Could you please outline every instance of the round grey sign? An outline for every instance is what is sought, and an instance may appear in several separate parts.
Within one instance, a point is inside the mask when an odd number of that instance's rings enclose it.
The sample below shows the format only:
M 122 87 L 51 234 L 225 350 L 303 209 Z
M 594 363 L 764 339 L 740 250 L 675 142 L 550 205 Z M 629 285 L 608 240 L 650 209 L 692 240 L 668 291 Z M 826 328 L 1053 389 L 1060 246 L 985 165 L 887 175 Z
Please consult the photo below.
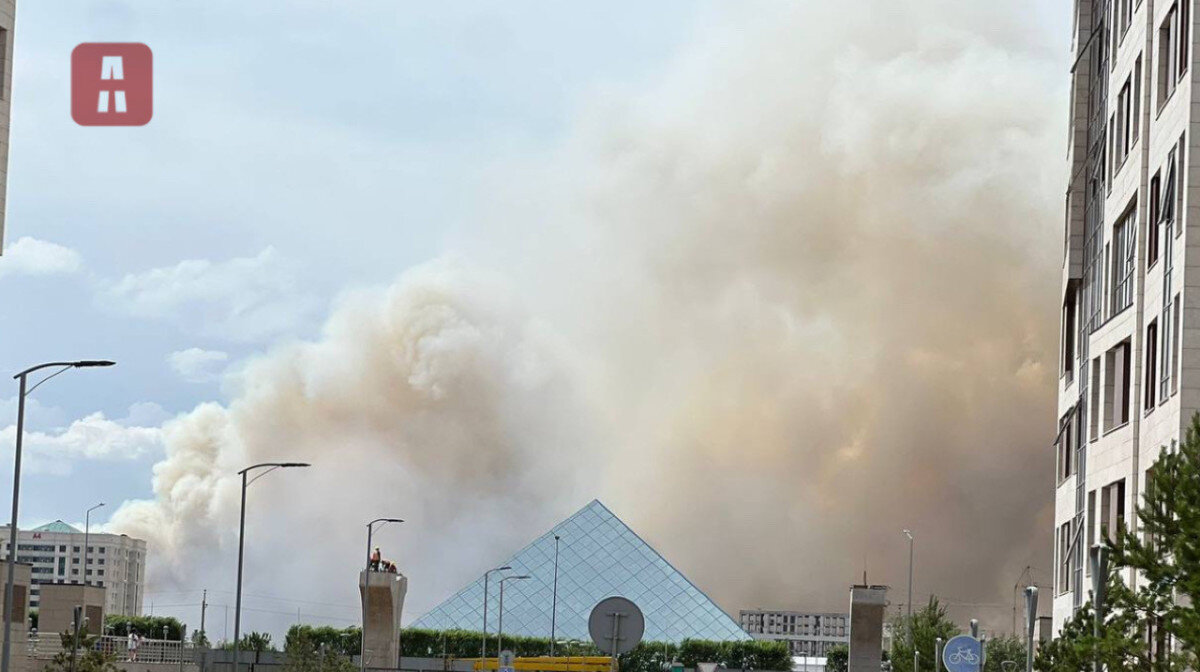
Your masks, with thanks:
M 641 641 L 645 627 L 644 617 L 640 609 L 631 601 L 622 597 L 609 597 L 598 603 L 593 609 L 589 618 L 589 632 L 592 639 L 601 652 L 610 655 L 617 655 L 629 652 Z

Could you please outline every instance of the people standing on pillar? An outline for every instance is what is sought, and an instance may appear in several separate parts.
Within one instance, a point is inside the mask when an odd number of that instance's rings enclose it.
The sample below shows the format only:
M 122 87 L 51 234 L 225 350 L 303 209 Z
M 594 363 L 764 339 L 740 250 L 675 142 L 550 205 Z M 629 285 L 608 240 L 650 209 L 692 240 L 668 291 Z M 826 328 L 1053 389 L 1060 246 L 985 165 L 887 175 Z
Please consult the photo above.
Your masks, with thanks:
M 372 571 L 379 571 L 381 566 L 381 552 L 379 547 L 376 547 L 370 557 L 370 567 Z

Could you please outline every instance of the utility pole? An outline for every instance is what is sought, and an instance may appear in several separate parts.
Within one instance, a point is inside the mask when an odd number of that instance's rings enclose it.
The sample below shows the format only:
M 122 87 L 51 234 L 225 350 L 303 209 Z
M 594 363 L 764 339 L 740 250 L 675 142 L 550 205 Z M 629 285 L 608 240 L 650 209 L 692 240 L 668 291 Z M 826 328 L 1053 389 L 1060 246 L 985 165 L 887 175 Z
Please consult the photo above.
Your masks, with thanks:
M 206 639 L 205 624 L 207 604 L 207 590 L 205 589 L 202 594 L 200 630 L 201 635 L 200 640 L 203 641 Z

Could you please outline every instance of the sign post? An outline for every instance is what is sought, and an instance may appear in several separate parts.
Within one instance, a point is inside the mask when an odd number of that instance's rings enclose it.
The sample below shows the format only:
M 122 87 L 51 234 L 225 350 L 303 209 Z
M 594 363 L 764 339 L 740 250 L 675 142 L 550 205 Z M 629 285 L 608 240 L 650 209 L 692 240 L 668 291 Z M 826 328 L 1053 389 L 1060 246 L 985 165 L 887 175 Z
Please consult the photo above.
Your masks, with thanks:
M 943 649 L 942 662 L 948 672 L 978 672 L 982 669 L 983 655 L 981 641 L 969 635 L 959 635 L 948 640 Z

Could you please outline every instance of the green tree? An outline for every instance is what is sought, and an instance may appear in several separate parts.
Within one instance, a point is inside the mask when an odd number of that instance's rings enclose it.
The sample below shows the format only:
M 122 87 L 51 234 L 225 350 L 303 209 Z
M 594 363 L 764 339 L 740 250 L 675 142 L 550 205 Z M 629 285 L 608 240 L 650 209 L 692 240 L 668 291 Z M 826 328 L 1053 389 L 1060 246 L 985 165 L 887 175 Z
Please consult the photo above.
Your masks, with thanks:
M 931 596 L 927 605 L 912 614 L 912 636 L 920 656 L 920 670 L 933 672 L 937 638 L 948 640 L 961 632 L 955 623 L 949 618 L 946 608 L 940 604 L 936 597 Z M 889 658 L 894 672 L 913 672 L 913 649 L 908 640 L 908 617 L 901 617 L 894 620 L 894 636 Z
M 60 633 L 62 648 L 43 668 L 43 672 L 67 672 L 72 669 L 72 651 L 75 659 L 73 668 L 75 672 L 121 672 L 119 667 L 114 664 L 112 656 L 100 650 L 96 645 L 98 638 L 82 632 L 76 640 L 71 631 Z
M 265 633 L 255 631 L 242 636 L 241 649 L 247 651 L 253 651 L 256 655 L 269 651 L 276 651 L 271 642 L 271 634 Z
M 827 659 L 825 669 L 826 672 L 848 672 L 848 656 L 849 650 L 847 646 L 843 645 L 837 645 L 830 648 L 827 652 Z
M 983 672 L 1004 672 L 1002 663 L 1006 661 L 1012 661 L 1018 664 L 1018 669 L 1023 670 L 1026 658 L 1026 647 L 1024 641 L 1016 637 L 1010 636 L 1003 636 L 986 641 L 986 653 Z
M 294 626 L 288 637 L 284 652 L 286 656 L 284 666 L 285 672 L 354 672 L 355 668 L 349 656 L 322 642 L 316 637 L 299 634 L 292 636 L 297 627 L 303 628 L 308 626 Z
M 1141 504 L 1136 510 L 1141 529 L 1137 535 L 1125 529 L 1120 530 L 1116 543 L 1108 542 L 1114 565 L 1135 569 L 1139 577 L 1136 607 L 1141 611 L 1148 631 L 1152 631 L 1158 654 L 1155 665 L 1166 665 L 1196 663 L 1195 652 L 1200 650 L 1200 573 L 1200 413 L 1193 417 L 1182 442 L 1171 448 L 1164 448 L 1149 473 Z M 1186 652 L 1182 660 L 1162 655 L 1169 637 Z

